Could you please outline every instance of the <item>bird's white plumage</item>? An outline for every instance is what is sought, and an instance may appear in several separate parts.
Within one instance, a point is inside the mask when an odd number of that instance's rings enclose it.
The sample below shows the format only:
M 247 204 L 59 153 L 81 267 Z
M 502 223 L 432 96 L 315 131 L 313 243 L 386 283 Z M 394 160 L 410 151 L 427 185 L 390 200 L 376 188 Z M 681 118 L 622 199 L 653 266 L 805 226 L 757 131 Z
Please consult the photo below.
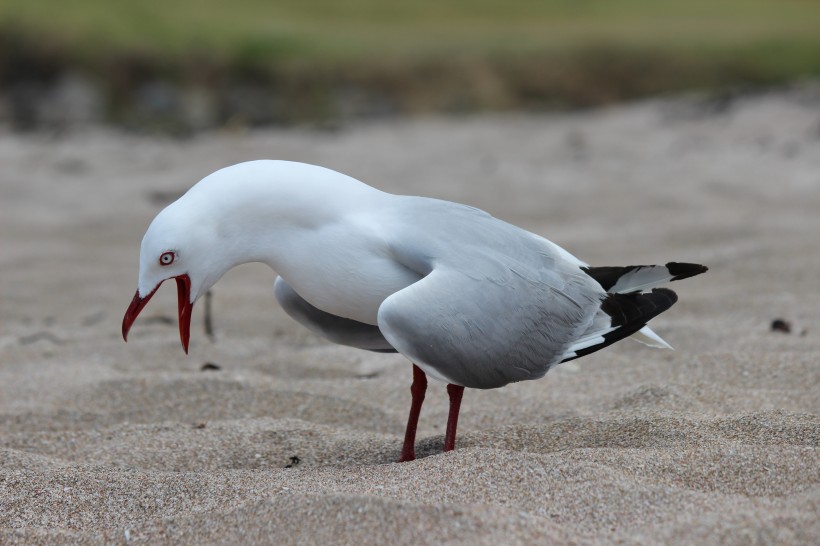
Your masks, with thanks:
M 394 195 L 382 192 L 340 173 L 317 166 L 281 161 L 254 161 L 223 169 L 207 177 L 159 214 L 149 228 L 142 243 L 139 291 L 144 296 L 166 277 L 184 273 L 190 277 L 192 303 L 232 267 L 245 262 L 265 262 L 279 274 L 276 296 L 293 317 L 334 341 L 374 350 L 398 350 L 418 363 L 433 377 L 470 387 L 489 388 L 524 379 L 540 377 L 567 354 L 596 344 L 613 329 L 599 308 L 607 292 L 580 268 L 587 265 L 554 243 L 467 206 L 432 199 Z M 653 271 L 645 271 L 618 285 L 645 284 L 656 279 Z M 179 260 L 168 268 L 158 265 L 156 257 L 169 250 L 176 252 Z M 645 327 L 638 335 L 645 343 L 666 345 L 655 333 Z

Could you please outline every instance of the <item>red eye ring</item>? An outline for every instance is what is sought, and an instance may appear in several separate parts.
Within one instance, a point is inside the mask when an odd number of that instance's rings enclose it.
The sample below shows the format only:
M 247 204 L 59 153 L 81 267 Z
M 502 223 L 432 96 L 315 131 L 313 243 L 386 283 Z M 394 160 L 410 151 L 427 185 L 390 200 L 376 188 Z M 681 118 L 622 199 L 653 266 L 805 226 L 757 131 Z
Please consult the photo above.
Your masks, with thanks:
M 161 254 L 159 258 L 159 264 L 162 266 L 167 266 L 172 264 L 175 260 L 176 256 L 173 251 L 168 251 Z

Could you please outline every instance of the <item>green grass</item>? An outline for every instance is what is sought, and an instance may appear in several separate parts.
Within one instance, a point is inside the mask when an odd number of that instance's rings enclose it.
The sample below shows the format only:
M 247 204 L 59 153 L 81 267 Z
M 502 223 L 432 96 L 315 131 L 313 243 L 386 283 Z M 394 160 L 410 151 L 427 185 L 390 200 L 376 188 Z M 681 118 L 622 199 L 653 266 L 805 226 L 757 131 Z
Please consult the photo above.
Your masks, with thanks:
M 94 57 L 121 51 L 177 56 L 203 51 L 227 62 L 246 55 L 256 59 L 303 59 L 326 62 L 380 59 L 418 60 L 451 56 L 498 56 L 571 51 L 597 43 L 628 48 L 655 48 L 693 52 L 750 52 L 771 43 L 797 44 L 789 47 L 789 55 L 808 58 L 810 66 L 817 59 L 811 50 L 820 47 L 820 3 L 816 0 L 472 0 L 410 0 L 401 2 L 374 0 L 218 0 L 0 0 L 0 26 L 11 25 L 46 41 L 55 41 L 79 57 Z
M 48 76 L 67 66 L 78 68 L 100 83 L 111 119 L 125 118 L 134 99 L 132 91 L 143 82 L 160 79 L 204 89 L 224 107 L 228 88 L 239 81 L 262 87 L 280 111 L 266 114 L 220 113 L 221 122 L 240 118 L 250 123 L 332 117 L 339 111 L 340 90 L 353 89 L 363 97 L 355 108 L 367 110 L 371 104 L 387 104 L 386 110 L 404 112 L 526 108 L 562 108 L 592 105 L 672 91 L 776 84 L 820 75 L 820 0 L 371 0 L 0 0 L 0 83 Z

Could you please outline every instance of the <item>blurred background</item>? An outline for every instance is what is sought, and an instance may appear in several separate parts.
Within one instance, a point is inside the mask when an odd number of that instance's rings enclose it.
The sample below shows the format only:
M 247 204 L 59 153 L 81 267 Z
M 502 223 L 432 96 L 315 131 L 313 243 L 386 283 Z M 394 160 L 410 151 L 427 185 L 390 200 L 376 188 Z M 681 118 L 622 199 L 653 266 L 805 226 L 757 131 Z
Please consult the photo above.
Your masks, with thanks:
M 486 111 L 577 109 L 653 95 L 695 90 L 731 94 L 820 76 L 820 2 L 813 0 L 419 0 L 401 2 L 378 0 L 229 0 L 202 2 L 194 0 L 0 0 L 0 121 L 16 129 L 49 128 L 104 122 L 142 131 L 182 134 L 209 128 L 304 124 L 333 125 L 353 119 L 434 113 L 459 114 Z

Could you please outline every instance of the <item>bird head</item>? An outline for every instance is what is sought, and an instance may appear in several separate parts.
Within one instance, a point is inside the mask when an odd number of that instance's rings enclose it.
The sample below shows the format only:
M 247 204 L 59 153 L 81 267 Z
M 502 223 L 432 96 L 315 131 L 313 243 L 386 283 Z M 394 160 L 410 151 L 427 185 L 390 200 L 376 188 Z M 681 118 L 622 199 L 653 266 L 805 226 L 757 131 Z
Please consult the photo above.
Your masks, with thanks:
M 158 214 L 145 233 L 141 247 L 138 289 L 123 318 L 122 331 L 124 339 L 138 315 L 164 281 L 174 279 L 177 283 L 180 333 L 183 348 L 187 351 L 190 334 L 191 313 L 194 303 L 232 267 L 246 262 L 263 262 L 276 270 L 290 260 L 293 250 L 301 248 L 298 237 L 303 233 L 314 233 L 318 226 L 334 221 L 363 201 L 372 197 L 372 189 L 349 177 L 320 167 L 287 161 L 260 160 L 242 163 L 221 169 L 207 176 Z
M 216 241 L 207 231 L 208 223 L 200 221 L 201 214 L 192 214 L 192 208 L 183 197 L 163 210 L 152 222 L 145 234 L 141 244 L 138 288 L 123 318 L 122 333 L 125 340 L 134 321 L 164 281 L 174 279 L 177 285 L 180 338 L 184 351 L 188 352 L 191 316 L 194 303 L 203 294 L 220 278 L 226 269 L 222 268 Z

